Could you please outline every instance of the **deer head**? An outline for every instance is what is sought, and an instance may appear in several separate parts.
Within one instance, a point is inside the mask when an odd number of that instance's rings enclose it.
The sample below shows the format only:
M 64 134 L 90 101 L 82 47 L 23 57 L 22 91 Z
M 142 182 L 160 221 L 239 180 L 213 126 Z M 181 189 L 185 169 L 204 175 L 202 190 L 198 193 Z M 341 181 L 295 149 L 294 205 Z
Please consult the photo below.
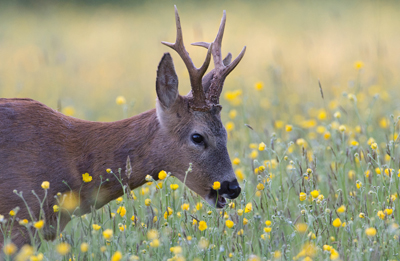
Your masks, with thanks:
M 235 176 L 226 146 L 227 142 L 227 133 L 221 121 L 219 99 L 223 86 L 225 78 L 237 65 L 245 54 L 246 46 L 232 63 L 230 54 L 223 60 L 221 54 L 221 45 L 226 19 L 226 15 L 224 11 L 218 34 L 212 43 L 199 42 L 193 45 L 205 47 L 208 51 L 204 63 L 200 68 L 196 68 L 184 46 L 179 15 L 175 5 L 175 14 L 177 34 L 175 43 L 161 42 L 176 51 L 180 56 L 185 64 L 190 76 L 191 92 L 185 96 L 178 95 L 178 78 L 175 71 L 173 61 L 169 53 L 165 53 L 158 67 L 156 85 L 156 90 L 158 98 L 156 107 L 157 117 L 160 123 L 162 136 L 170 140 L 165 148 L 168 155 L 174 162 L 169 166 L 174 166 L 172 172 L 183 182 L 185 178 L 185 171 L 191 162 L 193 170 L 186 179 L 186 185 L 205 199 L 209 204 L 221 208 L 226 204 L 225 198 L 234 199 L 240 194 L 241 189 Z M 205 75 L 211 59 L 211 53 L 213 58 L 215 68 Z M 214 181 L 220 182 L 221 186 L 218 192 L 212 188 Z

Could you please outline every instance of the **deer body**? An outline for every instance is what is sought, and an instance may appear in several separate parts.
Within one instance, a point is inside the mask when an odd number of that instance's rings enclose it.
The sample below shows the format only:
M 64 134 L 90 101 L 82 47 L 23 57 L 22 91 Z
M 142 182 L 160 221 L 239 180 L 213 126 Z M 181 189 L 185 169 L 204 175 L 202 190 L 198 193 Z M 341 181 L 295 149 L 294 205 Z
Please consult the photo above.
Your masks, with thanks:
M 134 189 L 144 184 L 146 175 L 150 175 L 157 181 L 160 170 L 166 170 L 182 181 L 191 162 L 193 170 L 187 177 L 185 184 L 212 205 L 218 207 L 224 207 L 226 198 L 236 198 L 240 192 L 240 187 L 235 177 L 226 147 L 227 135 L 220 118 L 221 107 L 218 102 L 224 80 L 244 55 L 244 50 L 232 63 L 230 54 L 222 61 L 220 48 L 225 22 L 225 13 L 216 40 L 212 43 L 199 43 L 195 44 L 208 48 L 207 58 L 202 67 L 198 69 L 194 66 L 183 45 L 182 35 L 178 13 L 175 8 L 177 26 L 177 40 L 175 44 L 164 43 L 176 50 L 185 63 L 189 71 L 192 88 L 192 92 L 185 96 L 180 96 L 178 92 L 178 81 L 171 56 L 165 53 L 158 67 L 156 85 L 157 99 L 156 108 L 124 120 L 107 123 L 86 121 L 66 116 L 36 101 L 29 99 L 0 99 L 0 214 L 5 214 L 16 207 L 20 208 L 16 217 L 34 222 L 39 218 L 40 203 L 32 193 L 33 190 L 41 199 L 45 193 L 41 186 L 43 180 L 50 183 L 47 198 L 43 206 L 45 225 L 43 232 L 45 239 L 55 239 L 58 213 L 54 213 L 53 206 L 59 203 L 55 197 L 57 193 L 65 194 L 71 191 L 79 196 L 79 208 L 73 214 L 80 215 L 90 212 L 92 207 L 98 208 L 124 194 L 119 180 L 105 170 L 109 168 L 116 172 L 119 168 L 124 175 L 128 156 L 132 170 L 130 177 L 123 175 L 123 183 Z M 19 246 L 30 242 L 26 229 L 16 224 L 10 239 Z M 60 231 L 70 221 L 70 213 L 61 212 Z M 215 68 L 204 77 L 212 53 Z M 90 183 L 84 183 L 81 176 L 87 172 L 94 178 Z M 212 183 L 218 181 L 222 184 L 219 193 L 212 189 Z M 32 214 L 32 218 L 23 200 L 12 191 L 21 192 Z M 0 234 L 0 247 L 4 237 Z
M 54 228 L 57 214 L 53 212 L 53 205 L 59 204 L 53 196 L 59 192 L 63 194 L 71 190 L 77 193 L 82 185 L 82 173 L 89 173 L 93 178 L 92 182 L 84 184 L 84 189 L 80 191 L 81 201 L 78 214 L 84 214 L 89 212 L 96 199 L 96 194 L 100 184 L 100 175 L 110 181 L 103 184 L 96 202 L 96 209 L 122 195 L 123 191 L 119 182 L 106 172 L 107 168 L 125 170 L 126 160 L 130 156 L 132 167 L 132 174 L 129 180 L 124 176 L 124 180 L 133 189 L 145 183 L 145 174 L 154 174 L 168 167 L 168 162 L 162 160 L 166 157 L 159 156 L 163 151 L 153 144 L 157 143 L 165 145 L 157 137 L 159 126 L 154 109 L 131 118 L 111 123 L 90 122 L 66 116 L 36 101 L 27 99 L 0 99 L 0 166 L 2 166 L 0 188 L 0 210 L 4 215 L 17 206 L 21 209 L 18 214 L 19 219 L 29 218 L 24 202 L 14 194 L 12 190 L 22 191 L 25 199 L 34 216 L 38 219 L 40 210 L 39 202 L 31 192 L 33 189 L 42 199 L 44 194 L 41 184 L 44 180 L 50 182 L 49 196 L 46 201 L 44 207 L 47 223 L 52 221 Z M 48 239 L 53 239 L 55 235 L 55 230 L 45 232 Z M 66 214 L 63 222 L 64 226 L 69 220 Z

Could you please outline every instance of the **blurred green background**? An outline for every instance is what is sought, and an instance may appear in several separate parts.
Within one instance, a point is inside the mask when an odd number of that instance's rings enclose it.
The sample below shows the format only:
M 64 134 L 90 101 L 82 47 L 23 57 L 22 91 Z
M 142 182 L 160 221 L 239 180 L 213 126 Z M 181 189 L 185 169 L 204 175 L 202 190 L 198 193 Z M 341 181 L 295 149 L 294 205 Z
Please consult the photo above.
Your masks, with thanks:
M 244 59 L 226 81 L 225 90 L 243 89 L 245 99 L 254 99 L 254 83 L 263 81 L 265 91 L 257 99 L 264 98 L 264 106 L 277 90 L 286 93 L 287 102 L 294 105 L 300 101 L 305 102 L 321 101 L 318 86 L 320 80 L 328 101 L 330 96 L 355 87 L 357 81 L 367 86 L 378 85 L 389 95 L 398 95 L 400 59 L 400 5 L 398 1 L 111 1 L 16 1 L 0 3 L 0 97 L 29 97 L 40 101 L 53 108 L 72 108 L 73 116 L 89 120 L 110 121 L 122 118 L 121 110 L 115 103 L 116 96 L 122 95 L 126 98 L 128 106 L 126 117 L 155 107 L 155 78 L 157 65 L 164 51 L 172 53 L 180 81 L 180 93 L 185 94 L 189 89 L 188 75 L 182 62 L 174 51 L 163 45 L 160 41 L 175 41 L 175 26 L 173 5 L 177 4 L 180 13 L 185 43 L 196 64 L 200 65 L 205 55 L 205 49 L 189 46 L 193 41 L 212 41 L 217 31 L 223 10 L 227 10 L 227 25 L 223 42 L 223 52 L 232 52 L 235 57 L 245 44 L 248 48 Z M 354 69 L 354 61 L 362 61 L 364 65 L 361 73 Z M 286 110 L 296 110 L 296 106 L 291 106 Z

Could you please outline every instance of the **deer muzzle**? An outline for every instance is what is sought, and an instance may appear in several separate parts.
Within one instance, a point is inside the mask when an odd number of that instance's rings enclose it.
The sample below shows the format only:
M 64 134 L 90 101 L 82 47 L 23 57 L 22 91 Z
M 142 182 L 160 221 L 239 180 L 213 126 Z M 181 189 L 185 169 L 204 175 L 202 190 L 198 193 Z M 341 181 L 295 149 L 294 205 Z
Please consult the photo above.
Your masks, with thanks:
M 224 181 L 221 185 L 221 187 L 219 191 L 219 194 L 224 197 L 229 199 L 233 199 L 237 198 L 240 194 L 241 190 L 241 188 L 236 178 L 235 180 L 228 182 L 229 181 Z

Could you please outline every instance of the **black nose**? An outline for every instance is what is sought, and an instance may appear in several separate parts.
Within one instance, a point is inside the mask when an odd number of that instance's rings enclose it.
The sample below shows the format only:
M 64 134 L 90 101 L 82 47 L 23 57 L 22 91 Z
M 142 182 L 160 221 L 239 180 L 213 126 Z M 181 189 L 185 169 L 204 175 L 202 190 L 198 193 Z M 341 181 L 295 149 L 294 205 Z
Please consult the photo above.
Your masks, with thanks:
M 226 196 L 226 197 L 230 199 L 234 199 L 238 197 L 240 195 L 241 189 L 237 180 L 236 178 L 235 180 L 228 182 L 229 181 L 224 181 L 221 185 L 221 187 L 219 191 L 220 195 Z

